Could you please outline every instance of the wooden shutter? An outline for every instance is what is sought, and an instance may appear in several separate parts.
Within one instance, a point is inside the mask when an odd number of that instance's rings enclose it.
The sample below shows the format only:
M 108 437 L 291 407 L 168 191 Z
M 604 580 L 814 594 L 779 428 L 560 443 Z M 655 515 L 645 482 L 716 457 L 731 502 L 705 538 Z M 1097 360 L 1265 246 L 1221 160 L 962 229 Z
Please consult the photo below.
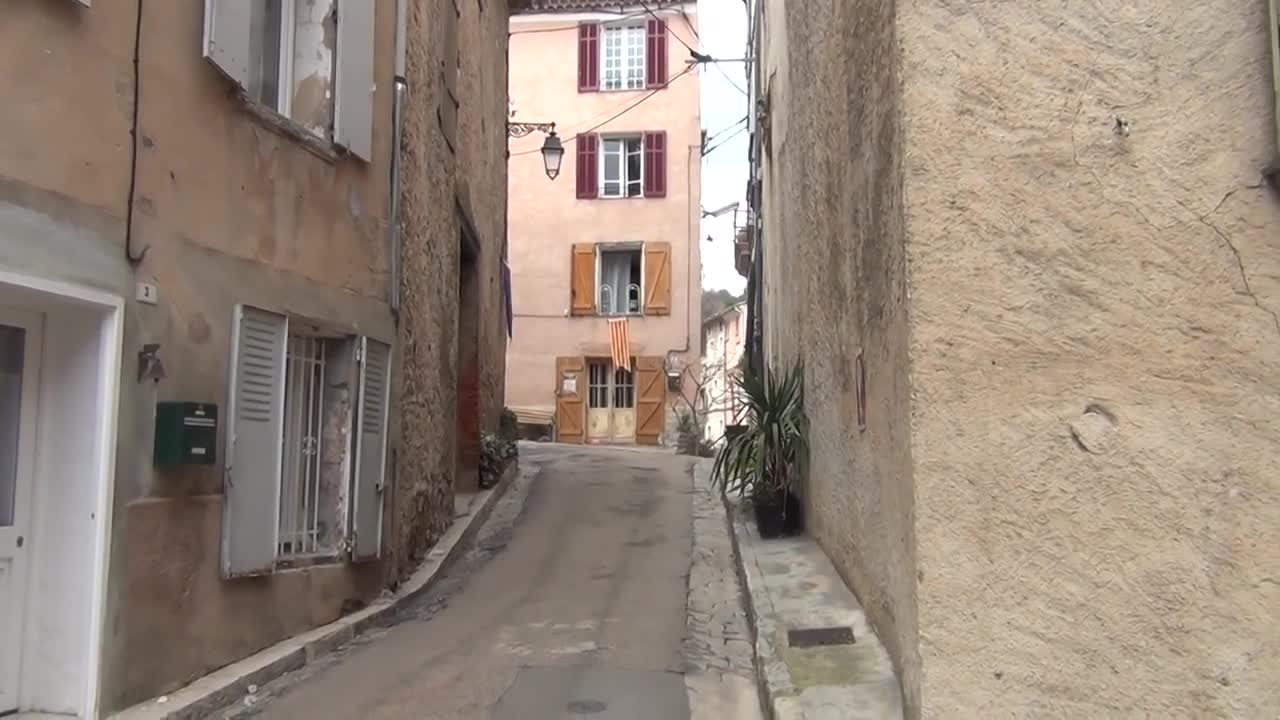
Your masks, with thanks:
M 577 198 L 582 199 L 595 199 L 598 195 L 599 185 L 598 181 L 599 163 L 599 136 L 592 134 L 583 134 L 577 136 L 575 144 Z
M 671 282 L 672 268 L 670 243 L 662 242 L 653 242 L 644 244 L 644 268 L 645 294 L 643 310 L 645 314 L 658 315 L 667 315 L 671 313 Z
M 667 189 L 667 169 L 666 154 L 667 138 L 665 131 L 645 132 L 643 138 L 644 166 L 643 175 L 643 193 L 645 197 L 665 197 Z
M 667 83 L 668 75 L 668 28 L 666 22 L 657 18 L 650 18 L 647 23 L 646 48 L 646 83 L 648 88 L 652 89 L 664 87 Z
M 636 442 L 642 445 L 659 445 L 665 423 L 666 377 L 663 357 L 637 357 L 636 365 Z
M 581 357 L 558 357 L 556 363 L 556 433 L 558 442 L 576 444 L 583 444 L 585 440 L 585 405 L 583 398 L 586 392 L 586 366 L 585 359 Z M 571 392 L 566 391 L 566 378 L 573 387 Z
M 374 3 L 367 0 L 337 0 L 336 65 L 334 94 L 334 141 L 367 162 L 371 160 L 374 92 L 374 48 L 375 42 Z
M 203 42 L 203 55 L 225 75 L 243 89 L 247 90 L 250 79 L 251 47 L 251 23 L 254 4 L 243 0 L 205 0 L 205 10 Z
M 595 246 L 591 244 L 574 244 L 572 248 L 571 263 L 571 313 L 575 316 L 593 315 L 596 311 L 596 265 Z
M 359 396 L 359 403 L 357 416 L 353 520 L 354 543 L 352 556 L 356 560 L 376 559 L 380 554 L 383 522 L 386 456 L 391 363 L 391 348 L 387 344 L 367 338 L 361 338 Z
M 597 23 L 585 23 L 579 25 L 578 56 L 578 92 L 590 92 L 599 90 L 600 31 L 602 27 Z
M 270 573 L 274 568 L 279 528 L 279 500 L 283 440 L 284 386 L 288 324 L 286 316 L 239 305 L 235 312 L 232 338 L 225 460 L 222 559 L 223 576 L 229 578 Z

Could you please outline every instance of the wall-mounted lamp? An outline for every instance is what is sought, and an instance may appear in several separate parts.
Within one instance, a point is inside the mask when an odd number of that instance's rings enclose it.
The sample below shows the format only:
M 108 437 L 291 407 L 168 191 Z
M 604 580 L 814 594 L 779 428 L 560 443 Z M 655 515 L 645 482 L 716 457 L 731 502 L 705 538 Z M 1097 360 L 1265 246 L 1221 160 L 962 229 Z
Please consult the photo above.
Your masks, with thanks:
M 519 138 L 524 137 L 534 132 L 541 132 L 548 133 L 541 150 L 546 175 L 554 181 L 559 175 L 564 153 L 564 148 L 555 130 L 556 123 L 536 123 L 508 122 L 507 128 L 509 137 Z

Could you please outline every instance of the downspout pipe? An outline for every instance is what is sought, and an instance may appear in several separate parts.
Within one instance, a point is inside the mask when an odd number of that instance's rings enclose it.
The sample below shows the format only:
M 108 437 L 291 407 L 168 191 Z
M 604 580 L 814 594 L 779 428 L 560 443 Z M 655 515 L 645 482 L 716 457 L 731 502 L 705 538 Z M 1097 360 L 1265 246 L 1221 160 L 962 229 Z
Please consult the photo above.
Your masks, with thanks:
M 400 216 L 401 194 L 401 172 L 404 113 L 408 90 L 406 75 L 407 12 L 409 0 L 397 0 L 396 7 L 395 54 L 394 69 L 392 121 L 393 134 L 391 156 L 388 220 L 387 226 L 391 276 L 388 301 L 393 315 L 398 325 L 401 306 L 402 263 L 402 241 Z

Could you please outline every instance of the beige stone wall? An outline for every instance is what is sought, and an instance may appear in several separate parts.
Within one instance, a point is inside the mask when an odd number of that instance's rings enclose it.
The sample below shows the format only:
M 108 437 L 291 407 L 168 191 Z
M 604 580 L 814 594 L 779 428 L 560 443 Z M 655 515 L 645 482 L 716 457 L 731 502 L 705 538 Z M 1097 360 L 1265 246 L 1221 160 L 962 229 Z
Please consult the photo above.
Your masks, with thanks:
M 577 17 L 552 14 L 517 15 L 511 25 L 511 99 L 516 121 L 555 122 L 567 148 L 561 175 L 554 182 L 547 179 L 539 149 L 544 138 L 540 132 L 511 142 L 510 222 L 515 304 L 515 334 L 508 353 L 507 393 L 509 405 L 555 411 L 555 361 L 557 356 L 609 356 L 608 327 L 603 317 L 570 317 L 570 256 L 573 243 L 670 242 L 672 263 L 670 315 L 634 317 L 629 324 L 634 356 L 668 356 L 697 372 L 699 355 L 701 262 L 699 248 L 701 128 L 699 109 L 699 70 L 694 70 L 595 132 L 602 134 L 667 131 L 667 195 L 659 199 L 576 199 L 574 135 L 604 121 L 652 91 L 577 92 Z M 672 76 L 685 69 L 689 51 L 676 37 L 694 45 L 695 13 L 669 15 L 668 68 Z M 672 397 L 666 431 L 673 431 L 675 412 L 688 407 Z M 694 383 L 688 381 L 685 393 L 692 400 Z
M 1012 715 L 1043 717 L 1270 717 L 1280 705 L 1280 394 L 1280 195 L 1260 182 L 1260 170 L 1275 154 L 1265 3 L 1212 0 L 1170 8 L 1170 3 L 935 1 L 898 4 L 905 132 L 906 209 L 911 287 L 913 424 L 924 716 L 943 718 Z M 1128 136 L 1116 132 L 1117 118 L 1130 125 Z
M 1280 703 L 1280 629 L 1277 386 L 1280 382 L 1280 198 L 1259 172 L 1276 155 L 1265 3 L 1209 2 L 1171 14 L 1165 2 L 1008 3 L 935 0 L 917 3 L 786 3 L 766 1 L 762 73 L 772 108 L 765 165 L 766 347 L 775 363 L 798 354 L 806 360 L 814 453 L 808 500 L 811 530 L 858 594 L 899 669 L 911 717 L 1076 717 L 1131 716 L 1264 717 Z M 867 352 L 868 428 L 856 428 L 850 374 L 857 349 Z
M 397 460 L 392 576 L 398 578 L 411 571 L 453 520 L 452 494 L 457 452 L 454 439 L 458 393 L 457 334 L 459 309 L 460 213 L 465 214 L 475 228 L 481 248 L 478 261 L 481 425 L 494 429 L 502 407 L 506 331 L 498 276 L 506 232 L 506 85 L 507 10 L 505 3 L 458 1 L 461 60 L 457 145 L 451 149 L 442 134 L 437 110 L 446 95 L 439 69 L 445 46 L 443 12 L 453 11 L 452 1 L 411 3 L 408 28 L 408 66 L 409 100 L 405 120 L 403 299 L 400 333 L 403 369 L 399 391 L 404 432 Z
M 134 99 L 133 53 L 137 3 L 6 1 L 0 26 L 0 59 L 21 71 L 0 76 L 6 111 L 0 114 L 0 262 L 5 269 L 106 290 L 125 299 L 125 325 L 102 699 L 106 712 L 172 688 L 298 632 L 335 619 L 348 601 L 368 600 L 406 572 L 451 519 L 456 372 L 452 356 L 457 317 L 458 205 L 466 209 L 481 241 L 478 308 L 481 412 L 485 424 L 495 424 L 501 404 L 504 333 L 497 273 L 505 229 L 505 3 L 462 2 L 458 162 L 442 143 L 435 125 L 440 40 L 439 3 L 415 3 L 411 32 L 411 102 L 407 132 L 404 308 L 399 329 L 389 307 L 390 262 L 387 245 L 395 0 L 377 0 L 373 156 L 370 164 L 340 154 L 323 158 L 247 111 L 226 80 L 200 55 L 204 5 L 196 0 L 143 5 L 134 251 L 148 250 L 136 270 L 124 260 Z M 396 342 L 389 506 L 385 561 L 356 566 L 337 564 L 229 583 L 220 579 L 222 465 L 158 472 L 151 465 L 154 405 L 160 399 L 226 403 L 231 312 L 241 302 L 326 322 L 335 328 Z M 159 343 L 167 377 L 158 384 L 136 382 L 136 353 L 144 343 Z M 137 280 L 157 284 L 161 302 L 153 306 L 132 301 Z
M 857 595 L 903 677 L 908 708 L 914 711 L 918 695 L 914 506 L 910 454 L 906 292 L 904 264 L 896 43 L 892 3 L 812 0 L 797 4 L 771 0 L 764 8 L 767 40 L 762 67 L 770 100 L 770 145 L 765 156 L 764 220 L 767 354 L 771 365 L 781 369 L 797 358 L 805 362 L 806 404 L 811 424 L 811 469 L 806 495 L 807 526 Z M 855 357 L 864 353 L 868 389 L 866 429 L 858 427 L 855 391 Z

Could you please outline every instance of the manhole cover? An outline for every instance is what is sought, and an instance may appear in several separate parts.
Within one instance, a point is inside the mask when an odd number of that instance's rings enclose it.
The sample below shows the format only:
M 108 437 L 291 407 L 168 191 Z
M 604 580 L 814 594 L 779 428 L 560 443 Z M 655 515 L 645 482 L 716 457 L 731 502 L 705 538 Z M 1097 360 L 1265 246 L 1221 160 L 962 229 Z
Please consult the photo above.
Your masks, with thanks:
M 572 713 L 577 714 L 595 714 L 603 712 L 607 709 L 606 703 L 596 700 L 575 700 L 567 704 L 567 710 Z
M 851 626 L 838 627 L 795 629 L 788 631 L 788 645 L 793 648 L 807 648 L 854 644 L 855 640 Z

